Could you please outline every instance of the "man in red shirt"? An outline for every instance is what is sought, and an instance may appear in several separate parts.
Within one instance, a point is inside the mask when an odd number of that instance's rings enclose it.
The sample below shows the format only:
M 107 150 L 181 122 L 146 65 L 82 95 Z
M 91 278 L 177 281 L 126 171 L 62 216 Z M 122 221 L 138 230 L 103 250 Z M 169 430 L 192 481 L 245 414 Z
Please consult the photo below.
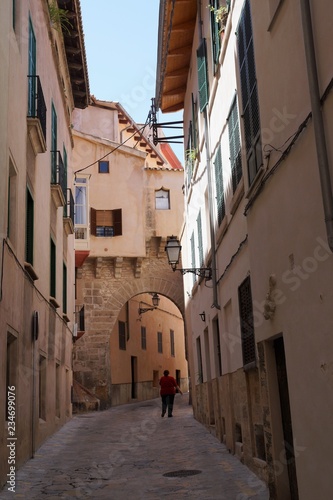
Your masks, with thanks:
M 173 377 L 169 375 L 169 371 L 165 369 L 164 374 L 159 381 L 160 387 L 161 385 L 160 393 L 162 400 L 162 412 L 161 417 L 163 417 L 168 409 L 168 417 L 172 417 L 173 406 L 175 394 L 177 389 L 180 394 L 182 393 L 176 381 Z

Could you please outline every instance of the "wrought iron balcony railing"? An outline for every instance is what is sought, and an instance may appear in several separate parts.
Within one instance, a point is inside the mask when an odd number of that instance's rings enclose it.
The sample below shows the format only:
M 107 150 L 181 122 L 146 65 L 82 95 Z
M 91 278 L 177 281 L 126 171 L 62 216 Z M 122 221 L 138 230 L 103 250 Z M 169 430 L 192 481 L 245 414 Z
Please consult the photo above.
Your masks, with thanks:
M 51 185 L 59 185 L 61 188 L 65 202 L 66 202 L 67 198 L 67 174 L 62 158 L 60 151 L 51 151 Z
M 44 138 L 46 142 L 46 112 L 47 110 L 45 102 L 41 84 L 39 76 L 35 75 L 28 75 L 28 118 L 35 118 L 39 119 Z

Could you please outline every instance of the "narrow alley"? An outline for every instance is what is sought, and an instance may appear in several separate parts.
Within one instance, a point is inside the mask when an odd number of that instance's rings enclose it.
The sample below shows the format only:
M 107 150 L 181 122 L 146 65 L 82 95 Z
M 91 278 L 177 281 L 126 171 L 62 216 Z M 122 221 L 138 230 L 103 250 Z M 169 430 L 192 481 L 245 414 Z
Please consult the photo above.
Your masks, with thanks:
M 58 432 L 44 443 L 34 456 L 17 472 L 15 492 L 8 490 L 8 483 L 0 493 L 1 500 L 20 498 L 27 500 L 89 498 L 104 500 L 120 500 L 133 498 L 145 500 L 155 500 L 166 498 L 209 500 L 267 500 L 269 496 L 266 486 L 199 423 L 193 417 L 192 409 L 188 402 L 188 394 L 175 396 L 174 418 L 161 418 L 160 399 L 118 406 L 102 412 L 77 415 Z

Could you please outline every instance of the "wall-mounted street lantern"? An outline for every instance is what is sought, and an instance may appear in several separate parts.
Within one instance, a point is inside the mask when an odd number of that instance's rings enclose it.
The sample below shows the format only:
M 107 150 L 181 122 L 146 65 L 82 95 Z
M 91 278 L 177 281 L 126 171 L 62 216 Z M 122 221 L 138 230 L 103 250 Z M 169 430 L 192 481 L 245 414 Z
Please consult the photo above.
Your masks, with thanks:
M 167 254 L 168 259 L 168 263 L 170 264 L 173 271 L 180 271 L 183 275 L 189 272 L 197 275 L 198 276 L 206 279 L 206 281 L 212 279 L 212 268 L 184 268 L 186 269 L 177 268 L 177 265 L 179 262 L 181 247 L 179 240 L 174 236 L 168 238 L 165 250 Z
M 204 311 L 201 313 L 199 313 L 199 317 L 200 316 L 202 321 L 205 322 L 205 318 L 206 320 L 205 316 L 205 312 Z
M 139 315 L 140 315 L 148 311 L 150 311 L 155 309 L 158 307 L 160 300 L 160 298 L 157 293 L 154 293 L 152 297 L 152 301 L 153 307 L 147 308 L 142 308 L 141 306 L 142 302 L 140 302 L 139 307 L 139 311 L 138 309 Z

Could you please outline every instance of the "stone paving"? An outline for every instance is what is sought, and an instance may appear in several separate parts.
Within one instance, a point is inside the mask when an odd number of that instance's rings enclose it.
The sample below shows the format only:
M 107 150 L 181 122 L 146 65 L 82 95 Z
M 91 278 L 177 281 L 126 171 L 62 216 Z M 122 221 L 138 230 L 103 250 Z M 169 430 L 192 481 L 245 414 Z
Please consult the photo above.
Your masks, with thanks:
M 40 447 L 34 458 L 29 460 L 16 474 L 16 493 L 8 491 L 7 486 L 0 492 L 0 500 L 21 498 L 26 500 L 59 499 L 67 500 L 80 499 L 119 500 L 129 499 L 156 500 L 162 499 L 221 500 L 269 500 L 267 487 L 246 467 L 235 457 L 202 425 L 193 418 L 192 408 L 188 404 L 188 396 L 176 394 L 173 418 L 161 418 L 160 399 L 118 406 L 105 411 L 74 416 L 65 426 Z M 164 475 L 171 472 L 171 478 Z

